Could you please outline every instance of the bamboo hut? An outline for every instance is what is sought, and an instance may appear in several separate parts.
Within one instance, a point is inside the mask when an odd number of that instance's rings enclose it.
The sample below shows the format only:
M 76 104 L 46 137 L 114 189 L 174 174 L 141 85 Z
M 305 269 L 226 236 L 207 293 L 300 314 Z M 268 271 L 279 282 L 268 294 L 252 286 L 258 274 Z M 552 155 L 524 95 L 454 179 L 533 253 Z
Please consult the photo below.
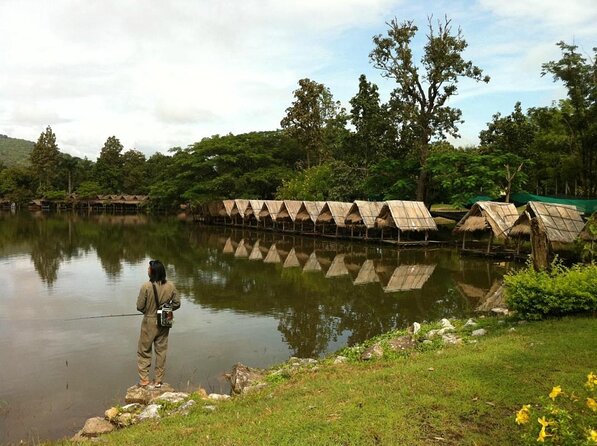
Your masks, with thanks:
M 272 229 L 277 221 L 277 216 L 280 211 L 283 201 L 277 200 L 264 200 L 261 210 L 259 213 L 259 220 L 263 222 L 263 227 L 266 228 L 266 222 L 270 221 L 272 224 Z
M 245 220 L 245 214 L 249 205 L 249 200 L 243 199 L 234 199 L 234 204 L 230 212 L 230 216 L 238 223 L 244 224 Z
M 335 227 L 335 235 L 337 238 L 339 228 L 343 228 L 346 227 L 345 222 L 346 217 L 352 205 L 353 204 L 347 202 L 327 201 L 323 207 L 316 221 L 317 224 L 322 224 L 322 234 L 325 234 L 325 225 L 329 223 L 333 224 Z
M 367 239 L 369 230 L 375 228 L 375 221 L 381 210 L 383 208 L 384 202 L 377 202 L 361 201 L 357 200 L 351 206 L 345 219 L 345 224 L 351 227 L 351 237 L 353 236 L 354 226 L 365 227 L 365 239 Z
M 293 231 L 296 230 L 296 217 L 298 212 L 302 205 L 302 201 L 292 200 L 284 200 L 277 215 L 276 220 L 278 222 L 282 222 L 282 230 L 285 231 L 285 225 L 287 222 L 291 222 L 293 227 Z
M 344 262 L 345 254 L 337 254 L 334 258 L 325 276 L 326 278 L 330 278 L 343 276 L 350 274 Z
M 514 223 L 509 233 L 509 237 L 530 237 L 533 244 L 531 235 L 532 231 L 532 222 L 536 221 L 537 234 L 545 238 L 552 250 L 557 250 L 566 245 L 572 244 L 582 231 L 585 224 L 580 214 L 574 205 L 554 204 L 533 201 L 529 201 L 524 211 Z
M 490 234 L 486 253 L 490 253 L 494 237 L 500 239 L 506 239 L 511 228 L 519 216 L 515 205 L 511 203 L 507 203 L 484 201 L 479 201 L 473 205 L 467 213 L 457 224 L 453 231 L 455 233 L 463 233 L 462 246 L 465 250 L 466 238 L 466 234 L 479 231 L 488 232 Z
M 381 237 L 383 241 L 383 230 L 387 228 L 396 228 L 398 233 L 397 240 L 400 242 L 402 232 L 425 232 L 425 241 L 427 240 L 429 231 L 437 231 L 437 227 L 435 222 L 429 211 L 425 206 L 423 202 L 391 200 L 384 203 L 380 212 L 376 219 L 376 227 L 382 229 Z
M 249 200 L 249 204 L 245 212 L 245 217 L 249 225 L 254 221 L 256 226 L 258 226 L 260 219 L 259 214 L 263 206 L 264 200 Z
M 396 267 L 386 286 L 382 287 L 385 293 L 389 293 L 401 291 L 407 291 L 421 289 L 434 272 L 436 265 L 414 264 L 416 265 L 401 265 Z
M 375 270 L 375 266 L 373 260 L 367 259 L 363 264 L 360 269 L 357 276 L 353 282 L 353 285 L 362 285 L 370 283 L 375 283 L 381 281 Z
M 301 232 L 304 232 L 304 225 L 307 223 L 308 227 L 312 226 L 314 232 L 316 226 L 316 222 L 319 215 L 325 204 L 325 201 L 303 201 L 295 217 L 295 222 L 301 224 Z
M 318 272 L 322 271 L 322 267 L 318 260 L 317 256 L 315 252 L 312 252 L 306 262 L 304 267 L 303 268 L 303 272 Z

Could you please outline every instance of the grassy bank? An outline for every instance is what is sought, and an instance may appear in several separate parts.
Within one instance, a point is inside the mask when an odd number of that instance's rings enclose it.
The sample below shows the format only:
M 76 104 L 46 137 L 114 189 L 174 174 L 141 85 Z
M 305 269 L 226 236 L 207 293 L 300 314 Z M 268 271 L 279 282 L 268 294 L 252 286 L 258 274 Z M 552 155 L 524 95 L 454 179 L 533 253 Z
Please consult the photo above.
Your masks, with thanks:
M 583 381 L 590 370 L 597 372 L 595 345 L 597 334 L 597 318 L 567 318 L 519 325 L 515 322 L 498 323 L 494 318 L 481 320 L 489 334 L 480 338 L 469 338 L 461 345 L 414 352 L 407 357 L 340 364 L 324 363 L 315 370 L 306 370 L 253 394 L 218 403 L 215 412 L 207 412 L 200 402 L 189 416 L 165 418 L 158 422 L 149 422 L 102 437 L 102 444 L 119 445 L 286 445 L 519 445 L 519 428 L 514 422 L 514 414 L 524 404 L 536 401 L 538 396 L 548 393 L 553 386 L 572 387 Z

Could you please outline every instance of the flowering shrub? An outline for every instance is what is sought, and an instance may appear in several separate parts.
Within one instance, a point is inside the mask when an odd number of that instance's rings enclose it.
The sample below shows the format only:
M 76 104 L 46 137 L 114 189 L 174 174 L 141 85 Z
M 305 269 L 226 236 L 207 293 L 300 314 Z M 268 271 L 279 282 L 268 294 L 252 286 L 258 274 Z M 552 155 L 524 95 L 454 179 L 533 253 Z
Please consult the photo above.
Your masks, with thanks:
M 521 437 L 524 443 L 528 445 L 540 443 L 555 445 L 577 445 L 593 446 L 597 445 L 597 376 L 592 372 L 587 375 L 587 380 L 581 394 L 565 391 L 559 386 L 553 387 L 546 400 L 544 397 L 540 404 L 533 406 L 529 404 L 524 405 L 516 414 L 514 421 L 524 429 Z

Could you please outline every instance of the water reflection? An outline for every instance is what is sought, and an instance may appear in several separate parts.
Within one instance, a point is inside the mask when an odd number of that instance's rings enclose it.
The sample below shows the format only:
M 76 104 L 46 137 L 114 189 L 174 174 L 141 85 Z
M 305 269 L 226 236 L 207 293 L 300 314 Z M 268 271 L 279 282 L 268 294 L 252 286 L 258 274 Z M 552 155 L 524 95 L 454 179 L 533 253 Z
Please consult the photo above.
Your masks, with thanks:
M 19 426 L 36 426 L 42 438 L 65 435 L 80 427 L 85 417 L 99 414 L 135 380 L 134 354 L 139 322 L 128 317 L 63 323 L 64 318 L 134 312 L 134 301 L 149 258 L 161 258 L 184 300 L 172 338 L 174 347 L 169 359 L 169 381 L 179 387 L 189 382 L 221 392 L 228 389 L 217 377 L 238 360 L 262 368 L 284 360 L 289 356 L 315 357 L 412 322 L 467 315 L 499 288 L 500 279 L 510 265 L 460 257 L 454 249 L 400 251 L 390 247 L 228 228 L 198 226 L 173 219 L 156 219 L 143 216 L 92 216 L 0 213 L 0 279 L 5 286 L 0 301 L 0 356 L 14 358 L 0 369 L 0 400 L 7 400 L 12 407 L 8 415 L 0 414 L 0 443 L 23 439 Z M 47 422 L 25 418 L 45 404 L 62 415 L 55 417 L 47 410 Z M 12 309 L 19 307 L 18 320 L 7 316 Z M 89 396 L 77 405 L 72 404 L 82 392 Z M 69 426 L 59 424 L 68 413 Z

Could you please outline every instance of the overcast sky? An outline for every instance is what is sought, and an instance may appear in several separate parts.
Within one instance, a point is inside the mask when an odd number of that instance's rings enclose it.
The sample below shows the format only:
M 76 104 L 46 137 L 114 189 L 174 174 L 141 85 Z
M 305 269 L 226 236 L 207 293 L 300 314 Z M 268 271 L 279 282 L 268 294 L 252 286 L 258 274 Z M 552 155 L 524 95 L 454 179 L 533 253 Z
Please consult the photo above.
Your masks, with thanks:
M 557 41 L 575 42 L 589 57 L 597 43 L 597 1 L 593 0 L 273 0 L 172 0 L 0 0 L 0 134 L 35 141 L 48 124 L 52 126 L 62 151 L 95 160 L 108 136 L 118 136 L 126 150 L 136 148 L 148 155 L 177 146 L 185 147 L 209 135 L 277 129 L 299 80 L 305 77 L 324 83 L 345 106 L 357 90 L 360 73 L 379 85 L 384 102 L 393 86 L 371 67 L 368 56 L 372 48 L 372 35 L 386 32 L 386 22 L 395 17 L 400 21 L 413 20 L 424 32 L 428 16 L 451 18 L 455 26 L 460 26 L 469 45 L 465 55 L 492 77 L 490 84 L 463 83 L 451 105 L 461 108 L 465 122 L 460 127 L 459 145 L 476 144 L 479 132 L 497 111 L 508 115 L 518 99 L 524 108 L 549 105 L 566 94 L 550 77 L 540 77 L 541 63 L 560 58 Z M 423 33 L 416 42 L 418 53 L 424 42 Z

